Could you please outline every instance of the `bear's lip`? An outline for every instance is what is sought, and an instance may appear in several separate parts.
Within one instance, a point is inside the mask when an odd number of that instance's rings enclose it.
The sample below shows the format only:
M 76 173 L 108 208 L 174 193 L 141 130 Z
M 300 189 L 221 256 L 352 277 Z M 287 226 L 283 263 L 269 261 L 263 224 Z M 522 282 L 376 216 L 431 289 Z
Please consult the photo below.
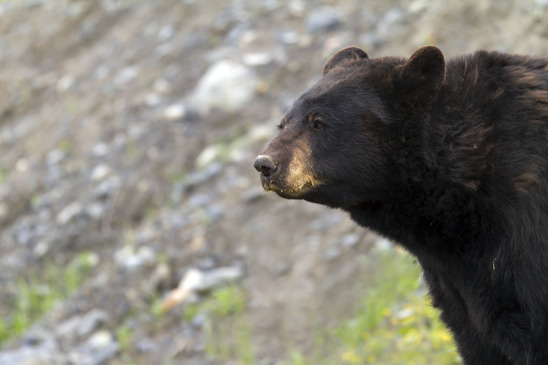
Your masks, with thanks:
M 284 186 L 280 184 L 276 181 L 263 176 L 261 176 L 261 180 L 262 184 L 264 190 L 268 192 L 274 192 L 278 195 L 283 198 L 290 199 L 298 199 L 302 196 L 309 192 L 312 188 L 312 184 L 308 182 L 303 183 L 300 187 L 292 187 Z

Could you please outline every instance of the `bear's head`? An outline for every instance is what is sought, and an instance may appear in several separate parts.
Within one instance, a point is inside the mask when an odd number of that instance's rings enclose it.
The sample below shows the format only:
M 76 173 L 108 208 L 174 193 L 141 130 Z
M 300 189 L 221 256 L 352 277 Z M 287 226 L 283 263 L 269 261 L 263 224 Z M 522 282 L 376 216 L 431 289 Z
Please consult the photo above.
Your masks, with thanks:
M 261 181 L 265 190 L 276 192 L 279 196 L 290 199 L 302 199 L 334 207 L 342 207 L 382 200 L 390 191 L 391 181 L 399 177 L 398 164 L 404 153 L 405 133 L 402 129 L 419 116 L 437 97 L 445 78 L 445 60 L 439 48 L 428 46 L 417 50 L 409 60 L 390 57 L 369 60 L 367 53 L 356 47 L 350 47 L 337 52 L 324 66 L 323 75 L 319 81 L 296 100 L 279 125 L 280 132 L 263 150 L 254 162 L 254 167 L 261 175 Z

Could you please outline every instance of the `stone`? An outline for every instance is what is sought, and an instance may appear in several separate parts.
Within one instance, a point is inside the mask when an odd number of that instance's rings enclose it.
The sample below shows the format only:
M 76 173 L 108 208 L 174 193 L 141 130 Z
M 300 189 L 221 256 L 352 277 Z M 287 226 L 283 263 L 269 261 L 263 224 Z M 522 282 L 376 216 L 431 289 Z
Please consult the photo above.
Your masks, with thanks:
M 103 180 L 114 172 L 113 171 L 107 164 L 102 163 L 102 164 L 97 165 L 93 170 L 91 174 L 91 179 L 94 181 L 99 181 Z
M 87 336 L 99 327 L 99 326 L 107 321 L 108 317 L 107 313 L 98 309 L 93 309 L 83 315 L 76 315 L 58 325 L 56 332 L 57 336 L 69 339 L 75 337 L 82 337 Z
M 188 297 L 197 292 L 203 292 L 219 286 L 224 285 L 237 280 L 243 277 L 243 271 L 241 267 L 237 266 L 230 267 L 223 267 L 205 271 L 203 271 L 193 268 L 189 269 L 181 280 L 178 286 L 167 295 L 162 304 L 163 311 L 168 311 L 186 300 Z
M 189 99 L 190 104 L 202 115 L 207 115 L 213 110 L 218 110 L 223 112 L 232 113 L 240 111 L 255 95 L 257 82 L 257 77 L 254 72 L 244 65 L 231 60 L 221 60 L 212 65 L 202 77 L 199 82 L 194 92 Z
M 83 207 L 81 203 L 76 201 L 68 205 L 64 208 L 61 211 L 57 216 L 56 219 L 57 224 L 62 225 L 69 223 L 72 219 L 78 215 L 83 211 Z
M 314 11 L 310 13 L 307 19 L 306 24 L 307 29 L 309 33 L 318 33 L 333 30 L 339 26 L 341 22 L 340 17 L 338 13 L 334 8 L 329 7 L 325 7 Z
M 251 67 L 264 66 L 269 64 L 273 61 L 273 57 L 271 54 L 264 52 L 266 53 L 250 53 L 244 54 L 243 59 L 244 64 Z
M 186 109 L 185 105 L 181 104 L 173 104 L 168 106 L 163 110 L 162 115 L 164 119 L 173 121 L 180 120 L 184 117 L 186 113 Z

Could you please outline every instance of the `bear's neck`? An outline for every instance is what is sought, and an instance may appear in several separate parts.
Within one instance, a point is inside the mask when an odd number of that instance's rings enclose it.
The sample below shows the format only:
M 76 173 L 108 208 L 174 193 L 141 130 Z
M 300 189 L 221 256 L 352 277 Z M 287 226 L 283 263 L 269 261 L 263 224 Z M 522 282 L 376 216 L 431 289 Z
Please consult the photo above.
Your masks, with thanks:
M 393 170 L 389 175 L 396 178 L 387 185 L 392 187 L 391 191 L 386 192 L 384 199 L 373 203 L 368 202 L 344 208 L 358 224 L 371 229 L 401 244 L 417 256 L 433 252 L 445 251 L 448 255 L 462 251 L 485 235 L 490 235 L 496 219 L 483 197 L 482 189 L 491 182 L 488 174 L 483 173 L 486 168 L 484 155 L 490 151 L 484 140 L 489 130 L 480 125 L 466 126 L 456 118 L 446 117 L 446 112 L 436 105 L 433 105 L 420 121 L 399 135 L 406 135 L 399 143 L 398 153 L 392 162 Z

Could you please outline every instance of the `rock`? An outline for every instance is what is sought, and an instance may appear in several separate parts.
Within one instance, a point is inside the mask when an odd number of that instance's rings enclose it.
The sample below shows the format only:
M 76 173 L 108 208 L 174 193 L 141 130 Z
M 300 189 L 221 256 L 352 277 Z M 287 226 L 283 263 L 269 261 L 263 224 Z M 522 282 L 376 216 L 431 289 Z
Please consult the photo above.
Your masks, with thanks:
M 117 354 L 120 348 L 113 335 L 109 331 L 103 330 L 95 333 L 83 344 L 77 347 L 74 352 L 71 353 L 69 357 L 74 364 L 89 365 L 101 365 L 105 364 L 113 357 Z
M 290 30 L 285 30 L 278 32 L 277 39 L 284 45 L 293 45 L 299 43 L 300 39 L 299 35 L 297 32 Z
M 90 218 L 97 221 L 103 218 L 106 211 L 106 207 L 104 203 L 102 202 L 92 202 L 86 206 L 85 212 Z
M 173 121 L 180 120 L 184 117 L 186 113 L 186 109 L 185 105 L 181 104 L 173 104 L 168 106 L 163 110 L 162 115 L 164 119 Z
M 164 41 L 166 41 L 172 38 L 175 34 L 175 29 L 170 25 L 166 25 L 162 27 L 158 33 L 158 36 L 159 40 Z
M 162 78 L 156 80 L 153 85 L 154 91 L 160 94 L 166 94 L 171 93 L 172 89 L 169 82 Z
M 162 99 L 160 95 L 156 93 L 152 92 L 145 95 L 143 100 L 148 107 L 156 107 L 158 106 L 162 103 Z
M 219 144 L 215 144 L 207 147 L 199 154 L 196 160 L 196 166 L 199 168 L 204 168 L 210 164 L 217 159 L 218 159 L 222 152 L 223 147 Z
M 390 250 L 394 247 L 393 243 L 389 240 L 384 238 L 379 238 L 374 244 L 374 249 L 378 251 L 386 251 Z
M 212 110 L 217 109 L 223 112 L 231 113 L 239 111 L 252 99 L 256 91 L 257 79 L 256 75 L 247 67 L 239 63 L 229 60 L 221 60 L 211 66 L 200 80 L 194 92 L 189 99 L 189 103 L 202 115 L 208 115 Z
M 243 61 L 245 65 L 253 67 L 262 66 L 264 66 L 270 64 L 273 60 L 273 55 L 265 52 L 263 53 L 248 53 L 243 56 Z
M 54 149 L 48 153 L 46 157 L 46 161 L 49 166 L 57 165 L 66 157 L 66 153 L 63 151 L 59 149 Z
M 247 203 L 252 203 L 266 196 L 266 193 L 263 188 L 255 187 L 245 191 L 241 196 L 242 201 L 246 202 Z
M 377 24 L 377 34 L 382 38 L 390 38 L 393 32 L 395 25 L 405 19 L 405 14 L 403 10 L 399 8 L 393 8 L 385 13 L 382 17 Z
M 55 332 L 57 336 L 67 339 L 70 339 L 76 337 L 84 337 L 89 335 L 101 325 L 107 321 L 108 317 L 107 313 L 98 309 L 94 309 L 83 315 L 76 315 L 59 324 Z
M 167 289 L 170 284 L 171 276 L 171 271 L 169 265 L 165 263 L 159 263 L 153 272 L 148 279 L 144 280 L 142 286 L 143 292 L 148 293 L 153 293 L 159 289 Z
M 159 345 L 150 339 L 146 338 L 142 338 L 135 341 L 134 348 L 140 353 L 145 353 L 157 351 L 159 349 Z
M 61 211 L 57 216 L 56 221 L 58 225 L 64 225 L 68 223 L 75 217 L 80 214 L 83 210 L 83 207 L 81 203 L 77 201 L 76 201 L 63 208 Z
M 110 151 L 109 147 L 106 143 L 100 142 L 93 146 L 91 152 L 94 157 L 98 158 L 106 156 Z
M 93 170 L 91 174 L 91 179 L 94 181 L 99 181 L 103 180 L 114 172 L 113 171 L 107 164 L 102 163 L 102 164 L 97 165 Z
M 75 80 L 73 76 L 69 74 L 66 74 L 58 80 L 56 87 L 59 92 L 63 92 L 68 90 L 72 88 L 75 84 Z
M 135 66 L 129 66 L 124 68 L 116 75 L 116 76 L 114 80 L 115 85 L 119 86 L 123 86 L 134 80 L 134 79 L 138 77 L 139 73 L 139 67 Z
M 171 200 L 175 203 L 179 203 L 186 192 L 194 187 L 204 183 L 220 174 L 223 170 L 223 166 L 219 163 L 212 163 L 200 171 L 196 171 L 190 174 L 183 180 L 174 184 L 171 195 Z
M 359 242 L 360 238 L 360 236 L 354 233 L 350 233 L 343 236 L 340 243 L 342 247 L 353 247 Z
M 196 292 L 202 292 L 228 283 L 240 279 L 243 275 L 243 271 L 241 267 L 233 266 L 235 267 L 224 267 L 206 271 L 202 271 L 194 268 L 189 269 L 180 282 L 177 288 L 170 292 L 164 300 L 162 306 L 164 311 L 168 311 L 183 302 L 192 294 Z
M 103 199 L 107 198 L 111 195 L 121 187 L 121 180 L 119 176 L 114 175 L 101 182 L 98 186 L 94 189 L 93 194 L 96 198 Z
M 21 346 L 17 348 L 0 350 L 0 364 L 13 365 L 69 365 L 70 363 L 63 354 L 59 353 L 59 347 L 50 331 L 36 327 L 28 331 L 20 341 Z
M 340 248 L 336 245 L 331 245 L 324 253 L 324 258 L 328 261 L 332 261 L 339 257 L 341 253 L 341 252 Z
M 309 15 L 306 22 L 306 26 L 309 33 L 318 33 L 333 30 L 337 28 L 341 23 L 339 14 L 336 9 L 329 7 L 325 7 L 314 11 Z
M 147 246 L 143 246 L 137 249 L 129 245 L 125 245 L 114 253 L 114 257 L 117 264 L 122 267 L 128 270 L 134 270 L 144 265 L 148 265 L 152 264 L 156 262 L 156 254 L 151 248 Z

